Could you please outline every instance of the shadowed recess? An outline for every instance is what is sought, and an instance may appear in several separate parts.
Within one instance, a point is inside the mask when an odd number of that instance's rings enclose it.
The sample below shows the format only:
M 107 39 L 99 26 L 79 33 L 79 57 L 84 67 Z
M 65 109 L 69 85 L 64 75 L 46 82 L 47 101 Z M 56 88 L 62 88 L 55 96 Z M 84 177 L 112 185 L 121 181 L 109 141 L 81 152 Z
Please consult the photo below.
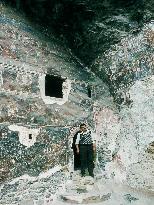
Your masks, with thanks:
M 101 53 L 105 51 L 110 48 L 110 46 L 120 41 L 121 37 L 128 35 L 129 32 L 138 32 L 145 22 L 148 22 L 153 17 L 153 13 L 154 4 L 152 0 L 148 1 L 138 0 L 96 0 L 28 0 L 24 1 L 20 0 L 4 0 L 2 1 L 8 3 L 16 8 L 21 12 L 25 11 L 24 12 L 29 19 L 42 25 L 49 29 L 54 30 L 54 34 L 64 41 L 70 47 L 73 52 L 84 64 L 89 66 L 98 56 Z

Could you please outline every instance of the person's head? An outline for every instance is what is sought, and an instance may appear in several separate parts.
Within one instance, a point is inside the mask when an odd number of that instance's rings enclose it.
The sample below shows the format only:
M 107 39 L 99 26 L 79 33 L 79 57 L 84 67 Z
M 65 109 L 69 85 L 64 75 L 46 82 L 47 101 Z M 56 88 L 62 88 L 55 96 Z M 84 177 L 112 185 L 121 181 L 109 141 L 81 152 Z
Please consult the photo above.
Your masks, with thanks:
M 83 122 L 80 126 L 80 130 L 83 132 L 86 132 L 87 130 L 87 125 L 84 123 Z

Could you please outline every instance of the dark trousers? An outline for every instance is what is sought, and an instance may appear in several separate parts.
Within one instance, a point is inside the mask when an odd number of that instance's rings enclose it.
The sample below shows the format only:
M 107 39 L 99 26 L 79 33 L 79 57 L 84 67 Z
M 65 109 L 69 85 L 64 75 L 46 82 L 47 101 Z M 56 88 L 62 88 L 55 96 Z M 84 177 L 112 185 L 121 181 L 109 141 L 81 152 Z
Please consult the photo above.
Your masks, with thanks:
M 76 148 L 73 149 L 74 157 L 74 170 L 79 170 L 81 166 L 80 156 L 78 153 L 77 155 Z
M 85 170 L 88 166 L 88 169 L 89 175 L 93 177 L 93 172 L 94 166 L 93 162 L 94 158 L 93 146 L 92 144 L 88 145 L 81 145 L 80 143 L 80 152 L 81 168 L 81 175 L 85 175 Z

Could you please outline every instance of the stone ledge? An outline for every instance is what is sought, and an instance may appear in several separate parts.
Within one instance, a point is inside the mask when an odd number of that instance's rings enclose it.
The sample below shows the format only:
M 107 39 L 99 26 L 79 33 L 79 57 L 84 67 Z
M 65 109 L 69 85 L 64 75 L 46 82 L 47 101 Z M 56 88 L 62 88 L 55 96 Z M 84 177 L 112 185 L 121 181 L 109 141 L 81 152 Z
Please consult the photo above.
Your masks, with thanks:
M 76 194 L 78 193 L 72 194 L 66 194 L 68 193 L 60 195 L 60 199 L 64 200 L 63 201 L 72 204 L 70 203 L 78 204 L 82 204 L 97 203 L 105 201 L 109 199 L 110 199 L 111 195 L 111 193 L 108 193 L 103 195 L 101 194 L 100 196 L 100 193 L 93 193 L 95 194 L 90 193 L 86 193 Z

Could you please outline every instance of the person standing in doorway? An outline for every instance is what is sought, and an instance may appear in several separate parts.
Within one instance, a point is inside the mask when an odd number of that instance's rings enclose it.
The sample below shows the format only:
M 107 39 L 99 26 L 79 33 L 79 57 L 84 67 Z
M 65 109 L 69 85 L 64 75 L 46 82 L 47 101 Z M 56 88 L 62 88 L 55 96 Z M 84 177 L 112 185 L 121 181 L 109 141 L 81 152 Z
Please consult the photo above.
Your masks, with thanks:
M 94 170 L 94 153 L 96 150 L 96 143 L 94 138 L 94 134 L 89 130 L 87 129 L 87 125 L 83 123 L 83 124 L 80 125 L 80 129 L 81 131 L 82 132 L 78 133 L 76 141 L 76 146 L 77 152 L 80 156 L 81 164 L 81 175 L 82 177 L 85 176 L 85 171 L 88 166 L 88 168 L 89 176 L 94 177 L 93 168 Z M 80 145 L 80 149 L 79 147 Z

